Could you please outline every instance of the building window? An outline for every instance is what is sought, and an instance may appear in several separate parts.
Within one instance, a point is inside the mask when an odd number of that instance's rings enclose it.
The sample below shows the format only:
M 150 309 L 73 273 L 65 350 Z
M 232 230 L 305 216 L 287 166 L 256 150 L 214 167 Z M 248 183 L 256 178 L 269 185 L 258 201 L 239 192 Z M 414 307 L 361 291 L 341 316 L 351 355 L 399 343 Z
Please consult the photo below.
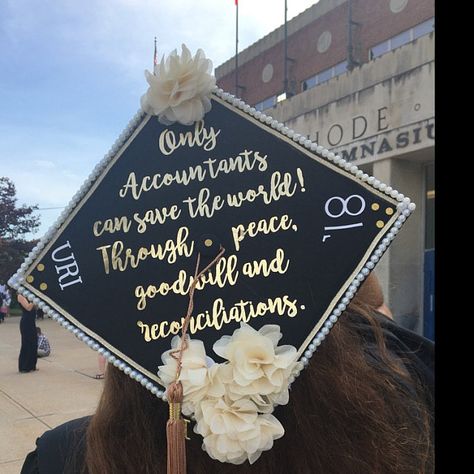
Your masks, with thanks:
M 393 37 L 374 46 L 370 50 L 369 55 L 369 59 L 374 59 L 382 55 L 403 45 L 415 40 L 420 37 L 428 34 L 434 31 L 434 18 L 432 18 L 422 23 L 421 23 L 410 29 L 402 32 Z
M 318 75 L 316 75 L 304 81 L 303 82 L 303 87 L 302 85 L 303 90 L 305 90 L 310 89 L 314 87 L 318 84 Z
M 371 49 L 371 59 L 373 59 L 382 55 L 390 51 L 390 47 L 389 40 L 387 40 L 375 46 Z
M 262 101 L 258 103 L 254 106 L 256 110 L 261 111 L 268 109 L 276 105 L 277 101 L 277 96 L 275 95 Z
M 333 68 L 322 71 L 318 76 L 318 83 L 322 83 L 327 81 L 331 79 L 332 77 L 332 69 Z
M 431 163 L 426 166 L 425 171 L 426 194 L 425 209 L 425 250 L 434 249 L 435 247 L 435 173 L 434 164 Z
M 418 25 L 413 28 L 413 39 L 416 39 L 427 34 L 431 33 L 434 29 L 434 18 L 432 18 Z
M 334 76 L 337 76 L 346 72 L 347 70 L 347 61 L 344 61 L 334 66 Z
M 410 31 L 405 31 L 391 38 L 391 49 L 395 49 L 401 46 L 410 42 L 411 40 L 411 36 Z
M 302 90 L 304 91 L 312 88 L 319 84 L 320 84 L 329 80 L 332 78 L 344 73 L 347 71 L 347 61 L 344 61 L 332 67 L 322 71 L 315 75 L 303 81 L 302 86 Z

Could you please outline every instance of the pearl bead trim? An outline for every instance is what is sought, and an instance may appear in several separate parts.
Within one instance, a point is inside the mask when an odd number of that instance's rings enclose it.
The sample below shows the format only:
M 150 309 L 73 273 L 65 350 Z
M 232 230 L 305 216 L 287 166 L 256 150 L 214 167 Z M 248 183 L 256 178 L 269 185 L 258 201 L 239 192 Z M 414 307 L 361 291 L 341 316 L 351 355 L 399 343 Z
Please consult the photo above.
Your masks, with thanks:
M 213 94 L 292 140 L 297 146 L 301 146 L 343 169 L 357 178 L 397 201 L 398 216 L 391 228 L 350 284 L 348 288 L 304 352 L 300 360 L 305 368 L 311 358 L 326 337 L 353 297 L 358 288 L 383 255 L 405 221 L 416 208 L 415 204 L 406 196 L 360 169 L 340 156 L 318 144 L 251 106 L 233 95 L 216 88 Z M 111 148 L 94 168 L 86 180 L 70 201 L 59 217 L 26 258 L 16 273 L 9 279 L 8 284 L 29 300 L 41 307 L 45 313 L 75 335 L 79 339 L 103 356 L 111 364 L 139 383 L 157 397 L 166 402 L 166 393 L 150 380 L 119 358 L 113 355 L 96 341 L 71 323 L 22 285 L 25 280 L 25 273 L 45 246 L 49 242 L 71 212 L 85 195 L 99 176 L 142 121 L 146 114 L 140 109 L 130 121 Z M 301 373 L 297 372 L 295 378 Z
M 297 133 L 276 120 L 269 120 L 266 115 L 248 108 L 244 102 L 240 101 L 237 106 L 245 112 L 253 116 L 258 120 L 271 126 L 271 127 L 317 155 L 324 157 L 331 162 L 355 176 L 386 195 L 398 201 L 397 208 L 399 215 L 389 231 L 369 258 L 351 283 L 348 289 L 331 313 L 312 341 L 307 347 L 300 359 L 301 364 L 306 367 L 309 361 L 349 303 L 354 296 L 357 289 L 373 269 L 396 235 L 404 222 L 415 209 L 415 204 L 401 193 L 372 176 L 365 173 L 356 166 L 318 144 Z M 219 88 L 215 93 L 220 98 L 236 106 L 231 96 Z

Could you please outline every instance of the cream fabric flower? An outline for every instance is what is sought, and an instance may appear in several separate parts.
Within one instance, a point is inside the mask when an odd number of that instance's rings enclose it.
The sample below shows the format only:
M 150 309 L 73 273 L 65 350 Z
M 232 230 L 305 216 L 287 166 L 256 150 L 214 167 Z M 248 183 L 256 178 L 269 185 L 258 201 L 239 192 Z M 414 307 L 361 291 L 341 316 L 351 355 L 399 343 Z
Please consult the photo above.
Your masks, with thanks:
M 184 415 L 189 416 L 198 409 L 199 403 L 206 397 L 222 397 L 226 391 L 220 373 L 220 368 L 219 364 L 215 364 L 208 368 L 208 359 L 206 355 L 204 344 L 199 340 L 192 340 L 188 338 L 188 348 L 183 352 L 182 363 L 182 370 L 179 378 L 183 387 L 183 401 L 182 410 Z M 163 365 L 159 367 L 158 375 L 166 387 L 171 383 L 175 381 L 177 367 L 177 363 L 170 353 L 179 348 L 181 339 L 179 336 L 175 336 L 172 340 L 170 351 L 166 351 L 162 356 Z
M 288 404 L 290 383 L 302 368 L 302 364 L 296 361 L 297 351 L 293 346 L 277 346 L 282 336 L 278 325 L 266 325 L 257 331 L 244 322 L 231 336 L 224 336 L 214 344 L 214 352 L 228 361 L 218 365 L 206 356 L 203 341 L 188 339 L 188 348 L 183 352 L 181 373 L 179 379 L 182 383 L 184 395 L 182 410 L 186 416 L 194 415 L 196 422 L 194 431 L 203 436 L 203 448 L 213 459 L 234 464 L 241 464 L 247 461 L 254 463 L 264 451 L 272 448 L 274 440 L 284 436 L 283 426 L 271 413 L 276 405 Z M 170 351 L 166 351 L 162 357 L 164 365 L 159 367 L 158 375 L 166 387 L 175 380 L 177 364 Z M 181 338 L 177 335 L 171 342 L 172 350 L 180 348 Z
M 229 361 L 232 371 L 231 379 L 224 380 L 229 385 L 228 392 L 230 398 L 235 400 L 244 396 L 264 396 L 280 394 L 288 389 L 288 380 L 296 365 L 297 352 L 295 347 L 289 345 L 277 346 L 282 336 L 278 325 L 265 325 L 258 332 L 247 324 L 242 323 L 240 328 L 235 331 L 232 336 L 224 336 L 215 343 L 213 347 L 216 354 Z M 279 396 L 274 399 L 286 400 L 284 393 L 283 398 Z
M 156 76 L 145 70 L 145 77 L 150 87 L 141 99 L 142 109 L 147 113 L 157 115 L 160 122 L 167 125 L 177 122 L 186 125 L 190 125 L 199 120 L 211 109 L 210 95 L 216 86 L 216 81 L 212 73 L 212 62 L 206 58 L 204 52 L 199 48 L 194 58 L 189 50 L 183 43 L 181 56 L 174 50 L 165 61 L 163 57 L 160 63 L 155 69 Z
M 300 362 L 295 362 L 292 366 L 291 370 L 288 368 L 288 380 L 281 391 L 262 396 L 259 394 L 251 395 L 250 398 L 256 405 L 260 413 L 272 413 L 277 405 L 286 405 L 289 401 L 289 390 L 290 380 L 296 377 L 303 368 L 303 364 Z M 236 394 L 232 394 L 234 398 Z
M 246 398 L 234 402 L 225 398 L 217 400 L 205 400 L 201 405 L 201 414 L 194 429 L 199 434 L 203 435 L 203 449 L 214 459 L 235 464 L 241 464 L 247 460 L 252 464 L 258 459 L 263 451 L 271 449 L 274 440 L 284 436 L 284 429 L 278 420 L 271 415 L 259 415 L 255 404 Z

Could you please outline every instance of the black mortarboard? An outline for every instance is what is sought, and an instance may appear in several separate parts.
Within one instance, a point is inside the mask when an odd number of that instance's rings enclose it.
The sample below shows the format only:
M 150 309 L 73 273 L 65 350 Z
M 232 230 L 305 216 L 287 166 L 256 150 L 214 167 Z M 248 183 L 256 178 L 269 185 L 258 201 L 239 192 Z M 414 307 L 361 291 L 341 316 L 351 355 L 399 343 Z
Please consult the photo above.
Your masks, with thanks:
M 230 334 L 245 321 L 257 330 L 268 323 L 281 326 L 282 344 L 294 345 L 305 364 L 383 254 L 414 207 L 406 197 L 331 152 L 222 90 L 215 90 L 203 107 L 210 110 L 201 119 L 188 126 L 168 120 L 139 111 L 74 197 L 70 204 L 8 283 L 126 373 L 160 396 L 163 390 L 157 372 L 161 355 L 170 348 L 172 335 L 180 334 L 197 255 L 201 254 L 201 268 L 213 260 L 223 247 L 225 254 L 201 280 L 194 295 L 194 308 L 187 333 L 202 340 L 209 354 L 220 335 Z
M 179 333 L 180 320 L 185 313 L 187 293 L 199 250 L 204 258 L 216 255 L 220 245 L 227 250 L 219 265 L 208 273 L 203 291 L 196 291 L 194 311 L 200 338 L 209 350 L 219 332 L 231 333 L 242 319 L 256 328 L 269 323 L 281 325 L 285 343 L 296 346 L 301 354 L 316 336 L 327 331 L 385 251 L 411 210 L 410 200 L 329 151 L 219 89 L 212 95 L 212 109 L 195 125 L 163 125 L 153 116 L 138 111 L 105 158 L 98 164 L 54 226 L 47 233 L 9 283 L 96 349 L 101 348 L 155 383 L 159 355 L 169 348 L 170 335 Z

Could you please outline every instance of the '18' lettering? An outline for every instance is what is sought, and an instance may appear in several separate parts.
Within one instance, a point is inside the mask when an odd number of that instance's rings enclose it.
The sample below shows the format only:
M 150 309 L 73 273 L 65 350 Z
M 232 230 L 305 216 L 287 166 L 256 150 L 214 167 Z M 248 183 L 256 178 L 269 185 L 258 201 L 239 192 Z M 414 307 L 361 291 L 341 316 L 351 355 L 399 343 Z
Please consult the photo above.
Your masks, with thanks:
M 351 195 L 344 199 L 339 196 L 333 196 L 327 200 L 324 207 L 326 215 L 333 219 L 337 219 L 346 214 L 351 217 L 360 215 L 365 210 L 366 204 L 362 196 L 358 195 Z M 356 222 L 358 223 L 353 223 L 331 226 L 324 226 L 325 231 L 332 230 L 330 231 L 340 230 L 364 226 L 362 222 Z M 358 209 L 353 212 L 349 210 L 348 206 L 351 200 L 352 200 L 359 204 Z M 324 243 L 329 238 L 331 237 L 331 234 L 324 234 L 322 241 Z

